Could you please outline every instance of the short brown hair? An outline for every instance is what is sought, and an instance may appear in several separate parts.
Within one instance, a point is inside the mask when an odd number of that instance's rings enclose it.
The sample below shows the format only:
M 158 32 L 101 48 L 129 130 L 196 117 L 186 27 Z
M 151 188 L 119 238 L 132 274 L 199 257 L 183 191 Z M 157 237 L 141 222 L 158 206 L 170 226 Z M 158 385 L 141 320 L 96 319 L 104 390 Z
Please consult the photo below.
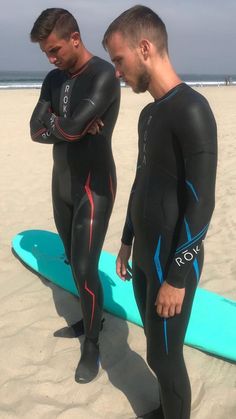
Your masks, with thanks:
M 168 53 L 168 37 L 165 25 L 159 16 L 151 9 L 145 6 L 137 5 L 129 9 L 124 12 L 113 21 L 105 32 L 102 43 L 106 50 L 108 40 L 112 35 L 113 33 L 117 32 L 121 33 L 124 37 L 129 38 L 131 44 L 136 45 L 139 41 L 142 35 L 143 36 L 147 37 L 156 47 L 161 56 L 164 52 Z
M 39 42 L 45 39 L 49 36 L 52 31 L 55 31 L 60 38 L 64 39 L 68 39 L 73 32 L 80 32 L 78 24 L 76 20 L 72 14 L 68 11 L 64 9 L 60 8 L 48 8 L 42 12 L 35 22 L 31 31 L 30 36 L 32 42 Z

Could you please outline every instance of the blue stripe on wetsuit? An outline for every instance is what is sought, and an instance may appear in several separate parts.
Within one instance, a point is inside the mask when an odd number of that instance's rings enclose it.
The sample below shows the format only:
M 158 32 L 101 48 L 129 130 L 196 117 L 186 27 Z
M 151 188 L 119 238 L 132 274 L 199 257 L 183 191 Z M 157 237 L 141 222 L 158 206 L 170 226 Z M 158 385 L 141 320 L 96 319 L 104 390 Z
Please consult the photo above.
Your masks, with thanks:
M 186 183 L 190 188 L 196 200 L 199 201 L 199 199 L 195 189 L 192 183 L 191 182 L 186 180 Z
M 198 203 L 199 199 L 196 190 L 193 185 L 190 181 L 186 180 L 186 184 L 188 185 Z M 194 268 L 196 275 L 196 276 L 198 282 L 200 277 L 199 267 L 197 259 L 195 259 L 193 263 Z M 187 232 L 187 236 L 190 241 L 192 239 L 190 229 L 185 219 L 185 225 L 187 226 L 186 228 Z
M 193 263 L 193 266 L 195 271 L 197 282 L 199 279 L 200 275 L 199 271 L 199 267 L 198 262 L 196 257 Z M 184 220 L 187 236 L 188 240 L 191 240 L 192 238 L 190 228 L 187 222 L 186 217 Z
M 192 245 L 204 236 L 209 226 L 209 222 L 196 236 L 192 237 L 191 234 L 188 237 L 189 241 L 185 243 L 178 248 L 176 250 L 176 254 L 186 249 L 188 249 L 188 247 Z M 190 233 L 190 230 L 189 231 Z

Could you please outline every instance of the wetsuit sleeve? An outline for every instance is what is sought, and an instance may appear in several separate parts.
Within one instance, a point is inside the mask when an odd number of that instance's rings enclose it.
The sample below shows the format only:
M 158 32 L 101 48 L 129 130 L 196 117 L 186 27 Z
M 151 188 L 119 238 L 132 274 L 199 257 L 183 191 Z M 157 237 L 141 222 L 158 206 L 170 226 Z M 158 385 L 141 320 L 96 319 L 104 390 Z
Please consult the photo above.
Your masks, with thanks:
M 133 227 L 130 215 L 130 211 L 132 199 L 132 196 L 135 190 L 135 184 L 136 182 L 134 181 L 131 191 L 129 199 L 126 217 L 125 224 L 123 230 L 121 241 L 123 244 L 131 246 L 133 241 L 134 233 Z
M 62 141 L 53 135 L 53 134 L 46 126 L 43 120 L 46 114 L 49 115 L 51 105 L 50 90 L 49 80 L 49 76 L 46 76 L 42 86 L 39 100 L 32 114 L 30 121 L 30 130 L 31 138 L 33 141 L 45 144 L 53 144 Z
M 78 104 L 71 117 L 65 118 L 57 116 L 52 113 L 45 113 L 42 118 L 45 125 L 51 134 L 52 134 L 61 141 L 66 141 L 71 142 L 76 141 L 83 137 L 88 131 L 95 121 L 103 115 L 117 96 L 117 91 L 119 88 L 119 82 L 115 77 L 114 71 L 109 68 L 108 70 L 104 70 L 94 76 L 91 82 L 91 87 L 84 98 L 78 102 Z
M 207 232 L 215 203 L 215 186 L 217 159 L 217 132 L 215 120 L 207 101 L 202 101 L 190 104 L 187 109 L 178 120 L 176 131 L 176 135 L 184 161 L 185 175 L 185 190 L 182 199 L 184 199 L 184 209 L 183 216 L 179 221 L 176 238 L 175 253 L 168 270 L 166 280 L 170 284 L 176 287 L 181 288 L 185 286 L 185 280 L 190 269 L 194 268 L 197 278 L 199 278 L 197 256 Z
M 134 182 L 132 186 L 129 198 L 127 211 L 126 216 L 126 218 L 123 230 L 121 241 L 123 244 L 131 246 L 133 241 L 134 235 L 134 231 L 130 213 L 132 202 L 134 192 L 135 192 L 137 180 L 139 175 L 140 161 L 140 157 L 138 156 L 137 166 L 135 178 Z

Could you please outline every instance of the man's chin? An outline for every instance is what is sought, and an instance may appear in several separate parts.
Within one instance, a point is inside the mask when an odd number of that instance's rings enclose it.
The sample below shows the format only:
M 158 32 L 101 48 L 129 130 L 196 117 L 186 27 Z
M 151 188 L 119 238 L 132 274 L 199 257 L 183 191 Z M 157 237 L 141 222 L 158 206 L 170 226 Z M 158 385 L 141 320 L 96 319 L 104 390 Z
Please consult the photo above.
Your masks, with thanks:
M 131 86 L 134 93 L 138 94 L 143 93 L 147 91 L 147 88 L 145 87 L 141 88 L 138 86 L 133 86 L 133 87 Z
M 138 87 L 132 83 L 127 81 L 126 80 L 126 84 L 132 89 L 134 93 L 139 93 Z
M 66 70 L 66 66 L 61 63 L 57 64 L 55 64 L 55 67 L 61 70 Z
M 143 93 L 147 91 L 148 87 L 147 85 L 140 86 L 136 84 L 136 85 L 133 83 L 125 80 L 126 84 L 134 91 L 132 92 L 139 94 L 139 93 Z

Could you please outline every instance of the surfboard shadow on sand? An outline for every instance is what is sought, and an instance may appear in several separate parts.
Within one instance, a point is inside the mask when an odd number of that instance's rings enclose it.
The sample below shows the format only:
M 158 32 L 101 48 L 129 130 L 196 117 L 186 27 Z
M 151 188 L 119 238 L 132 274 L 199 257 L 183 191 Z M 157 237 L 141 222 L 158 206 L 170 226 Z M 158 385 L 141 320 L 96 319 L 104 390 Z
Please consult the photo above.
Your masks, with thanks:
M 159 401 L 159 396 L 158 382 L 148 367 L 143 358 L 132 349 L 132 340 L 135 344 L 137 336 L 139 340 L 141 335 L 144 340 L 143 331 L 139 326 L 133 326 L 130 332 L 127 321 L 116 317 L 106 312 L 104 314 L 105 320 L 103 329 L 100 335 L 100 357 L 101 369 L 97 379 L 106 371 L 111 384 L 124 393 L 136 415 L 156 408 Z M 70 325 L 78 321 L 82 316 L 79 298 L 69 293 L 46 279 L 25 263 L 19 257 L 13 249 L 14 255 L 30 270 L 39 277 L 42 283 L 52 290 L 52 295 L 56 310 L 59 316 L 65 319 L 65 326 Z M 112 292 L 114 285 L 113 279 L 103 271 L 99 270 L 99 275 L 103 277 L 103 281 L 110 285 L 106 287 L 106 298 L 113 299 Z M 123 308 L 113 300 L 115 311 L 125 318 L 125 312 L 122 313 Z M 38 267 L 38 271 L 41 271 L 41 258 L 37 256 L 37 251 L 34 256 L 37 260 Z M 55 339 L 59 339 L 61 329 L 53 332 Z M 24 249 L 24 237 L 21 238 L 21 247 Z M 25 244 L 27 250 L 29 246 L 28 240 Z M 79 341 L 83 342 L 83 337 L 79 337 Z M 61 333 L 61 338 L 67 336 Z M 78 362 L 80 355 L 78 351 Z M 134 331 L 133 327 L 138 328 Z

